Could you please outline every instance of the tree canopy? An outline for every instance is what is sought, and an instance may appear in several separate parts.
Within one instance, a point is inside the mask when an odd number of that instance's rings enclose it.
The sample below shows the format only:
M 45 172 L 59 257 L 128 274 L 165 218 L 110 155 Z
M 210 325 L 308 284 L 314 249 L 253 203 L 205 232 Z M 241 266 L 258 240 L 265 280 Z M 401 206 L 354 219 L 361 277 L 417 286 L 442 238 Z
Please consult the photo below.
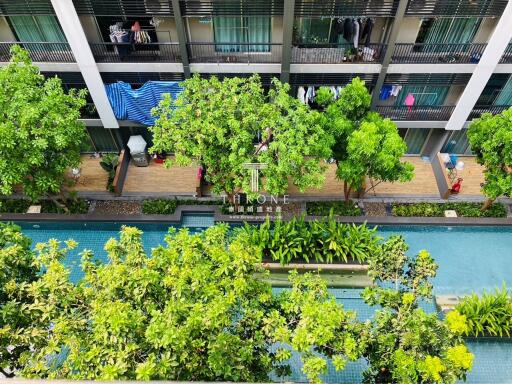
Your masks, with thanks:
M 486 208 L 497 198 L 501 196 L 512 197 L 512 107 L 500 114 L 494 115 L 487 113 L 482 114 L 480 118 L 474 120 L 470 125 L 468 129 L 467 134 L 472 150 L 476 157 L 477 162 L 485 167 L 484 173 L 485 181 L 482 188 L 483 192 L 489 199 L 484 208 Z
M 298 353 L 303 362 L 302 371 L 312 383 L 321 383 L 331 361 L 336 370 L 343 370 L 347 362 L 363 358 L 369 363 L 364 375 L 366 383 L 453 383 L 471 368 L 473 358 L 460 337 L 467 330 L 466 318 L 454 310 L 442 321 L 436 313 L 426 313 L 419 304 L 430 297 L 437 267 L 426 250 L 413 257 L 406 256 L 407 246 L 400 236 L 383 241 L 369 256 L 369 274 L 376 285 L 366 288 L 362 297 L 368 306 L 379 306 L 374 315 L 365 321 L 358 319 L 356 312 L 347 310 L 327 291 L 327 283 L 317 274 L 290 273 L 291 288 L 278 293 L 270 286 L 268 273 L 262 268 L 262 245 L 244 232 L 230 233 L 228 225 L 220 224 L 199 233 L 170 230 L 163 245 L 153 249 L 150 256 L 144 250 L 141 231 L 133 227 L 123 227 L 118 239 L 110 239 L 105 246 L 107 258 L 84 251 L 81 266 L 82 278 L 77 282 L 73 281 L 70 270 L 63 261 L 69 251 L 78 245 L 72 240 L 62 242 L 52 239 L 30 250 L 30 240 L 22 235 L 17 226 L 0 225 L 0 261 L 3 267 L 0 277 L 0 364 L 5 373 L 30 378 L 111 380 L 116 379 L 208 381 L 268 381 L 272 375 L 288 375 L 291 354 Z
M 157 119 L 155 125 L 149 129 L 153 132 L 153 152 L 171 151 L 175 153 L 175 164 L 188 165 L 195 163 L 206 167 L 206 180 L 213 184 L 213 192 L 232 195 L 241 191 L 250 192 L 250 172 L 245 165 L 249 163 L 264 163 L 268 167 L 260 171 L 265 191 L 272 194 L 281 194 L 285 192 L 290 182 L 303 192 L 306 188 L 322 186 L 325 168 L 321 161 L 329 157 L 332 137 L 323 127 L 320 113 L 313 111 L 289 95 L 289 86 L 273 79 L 273 88 L 265 95 L 258 75 L 247 78 L 225 78 L 221 81 L 214 76 L 208 79 L 203 79 L 197 75 L 183 82 L 184 91 L 174 101 L 167 95 L 153 112 Z M 259 134 L 261 140 L 255 142 Z
M 365 184 L 365 178 L 367 177 L 378 182 L 403 182 L 411 180 L 413 176 L 413 164 L 401 161 L 401 157 L 407 153 L 407 146 L 399 134 L 396 125 L 389 119 L 382 118 L 378 113 L 370 111 L 371 97 L 363 81 L 358 78 L 354 78 L 351 83 L 344 87 L 338 99 L 334 100 L 332 93 L 328 88 L 320 88 L 318 102 L 325 107 L 325 122 L 328 129 L 334 136 L 333 156 L 337 164 L 337 177 L 345 182 L 344 193 L 347 201 L 351 191 L 361 189 Z
M 85 91 L 70 90 L 67 94 L 63 89 L 59 78 L 46 79 L 32 63 L 27 52 L 18 46 L 14 46 L 11 51 L 12 56 L 9 64 L 0 69 L 0 108 L 2 112 L 0 120 L 0 193 L 7 195 L 12 194 L 16 186 L 21 186 L 25 194 L 33 200 L 46 196 L 59 193 L 65 180 L 65 174 L 69 167 L 77 167 L 80 162 L 80 145 L 85 135 L 85 126 L 77 120 L 80 118 L 80 108 L 85 105 Z

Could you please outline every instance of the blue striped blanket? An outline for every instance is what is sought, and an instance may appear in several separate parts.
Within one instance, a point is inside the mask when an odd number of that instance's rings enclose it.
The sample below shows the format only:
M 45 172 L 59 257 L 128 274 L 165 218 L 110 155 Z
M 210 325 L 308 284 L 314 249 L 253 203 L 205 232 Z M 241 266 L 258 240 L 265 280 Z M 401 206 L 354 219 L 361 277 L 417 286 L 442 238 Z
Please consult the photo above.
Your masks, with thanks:
M 116 83 L 105 85 L 107 95 L 115 115 L 118 120 L 130 120 L 147 125 L 154 125 L 155 118 L 151 116 L 151 109 L 157 106 L 162 98 L 162 94 L 169 93 L 174 100 L 182 90 L 178 82 L 160 81 L 148 81 L 143 86 L 138 89 L 132 89 L 130 84 L 119 81 Z

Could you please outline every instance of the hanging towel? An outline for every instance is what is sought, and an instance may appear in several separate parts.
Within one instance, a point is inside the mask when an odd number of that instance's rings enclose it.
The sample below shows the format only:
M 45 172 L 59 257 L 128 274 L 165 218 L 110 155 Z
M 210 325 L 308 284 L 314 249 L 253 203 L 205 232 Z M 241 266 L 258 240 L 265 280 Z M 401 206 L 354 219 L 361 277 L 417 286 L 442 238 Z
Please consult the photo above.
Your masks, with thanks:
M 358 49 L 359 35 L 360 27 L 359 23 L 355 18 L 354 21 L 354 31 L 353 40 L 354 48 Z
M 404 106 L 405 104 L 408 108 L 410 112 L 411 111 L 415 101 L 414 95 L 412 93 L 408 93 L 404 101 Z
M 178 82 L 158 81 L 148 81 L 143 86 L 136 90 L 132 89 L 130 84 L 119 81 L 116 83 L 105 85 L 107 96 L 117 119 L 124 120 L 132 120 L 149 126 L 155 124 L 155 118 L 151 116 L 151 109 L 157 106 L 162 98 L 162 94 L 169 93 L 174 100 L 182 90 Z
M 352 39 L 354 26 L 351 18 L 348 18 L 344 20 L 343 36 L 345 39 L 345 40 L 349 41 Z
M 391 91 L 391 96 L 397 97 L 402 88 L 402 86 L 400 85 L 393 85 Z
M 389 98 L 391 94 L 392 86 L 390 85 L 383 85 L 381 89 L 380 94 L 379 96 L 380 100 L 385 100 Z
M 306 103 L 305 98 L 306 92 L 304 88 L 305 87 L 300 86 L 298 89 L 298 93 L 297 96 L 300 102 L 304 104 Z

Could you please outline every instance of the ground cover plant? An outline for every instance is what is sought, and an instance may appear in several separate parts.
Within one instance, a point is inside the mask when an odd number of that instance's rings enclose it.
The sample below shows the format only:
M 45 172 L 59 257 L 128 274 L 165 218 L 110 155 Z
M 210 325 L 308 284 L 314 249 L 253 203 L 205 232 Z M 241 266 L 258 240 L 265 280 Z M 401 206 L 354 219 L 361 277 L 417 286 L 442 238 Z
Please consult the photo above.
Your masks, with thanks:
M 484 292 L 481 296 L 474 294 L 464 297 L 456 307 L 457 311 L 466 316 L 468 328 L 466 334 L 469 336 L 497 336 L 501 337 L 505 336 L 510 337 L 512 333 L 512 296 L 506 287 L 498 288 L 493 292 Z
M 399 204 L 393 204 L 392 209 L 392 214 L 395 216 L 412 217 L 416 216 L 421 217 L 444 217 L 444 210 L 455 210 L 460 217 L 507 217 L 507 208 L 502 203 L 495 203 L 486 210 L 482 211 L 480 203 L 458 202 L 454 202 L 452 203 L 421 203 Z
M 331 214 L 331 211 L 334 215 L 345 216 L 359 216 L 362 214 L 362 210 L 353 201 L 348 203 L 340 201 L 317 201 L 313 202 L 307 202 L 306 205 L 307 214 L 317 216 L 327 216 Z
M 65 204 L 65 208 L 60 204 L 56 204 L 56 202 L 52 200 L 46 200 L 31 202 L 30 200 L 22 199 L 4 199 L 0 200 L 0 213 L 26 213 L 28 209 L 31 205 L 41 205 L 41 213 L 78 214 L 84 214 L 88 212 L 89 207 L 89 203 L 86 199 L 80 198 L 68 198 L 61 201 Z

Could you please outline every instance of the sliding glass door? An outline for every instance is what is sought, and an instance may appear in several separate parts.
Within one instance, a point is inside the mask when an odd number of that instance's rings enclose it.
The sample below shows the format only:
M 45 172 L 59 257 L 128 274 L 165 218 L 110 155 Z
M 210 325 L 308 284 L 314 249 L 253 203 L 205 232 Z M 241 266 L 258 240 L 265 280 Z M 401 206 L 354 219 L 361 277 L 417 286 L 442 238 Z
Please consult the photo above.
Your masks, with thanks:
M 30 16 L 9 16 L 9 20 L 15 34 L 20 42 L 66 42 L 65 36 L 55 16 L 51 15 L 32 15 Z
M 213 18 L 215 49 L 218 52 L 269 52 L 271 39 L 271 17 L 245 17 L 219 16 Z

